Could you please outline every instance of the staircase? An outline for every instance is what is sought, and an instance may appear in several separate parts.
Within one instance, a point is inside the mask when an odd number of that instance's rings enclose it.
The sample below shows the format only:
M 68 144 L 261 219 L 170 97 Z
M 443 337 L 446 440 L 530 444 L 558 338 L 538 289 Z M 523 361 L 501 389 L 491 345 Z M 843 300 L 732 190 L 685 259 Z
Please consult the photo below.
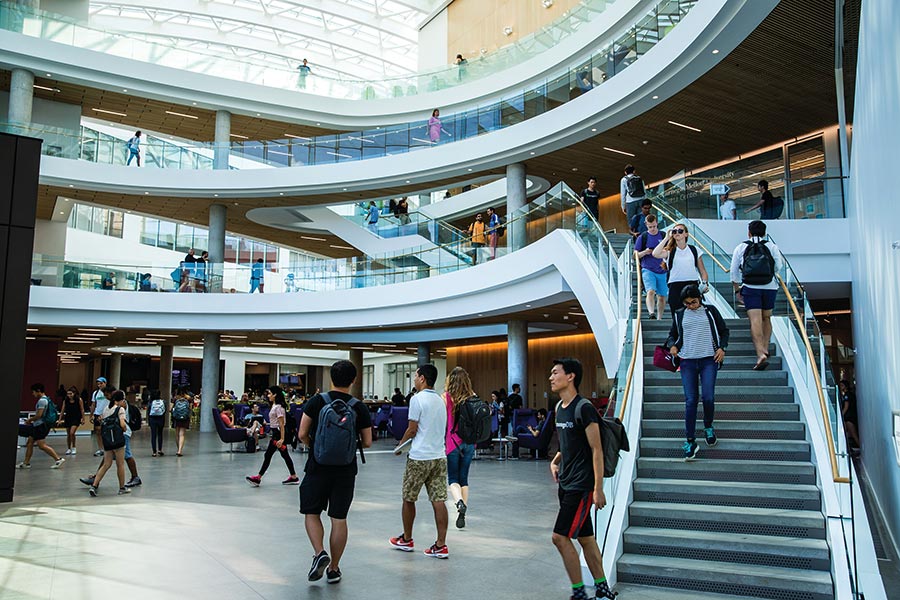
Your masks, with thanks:
M 780 358 L 776 356 L 772 345 L 769 369 L 759 372 L 751 370 L 756 361 L 747 320 L 728 320 L 731 336 L 725 363 L 717 378 L 715 427 L 719 440 L 717 446 L 708 448 L 703 437 L 702 403 L 698 412 L 697 430 L 700 453 L 692 463 L 683 461 L 684 406 L 680 375 L 652 367 L 653 347 L 664 342 L 672 321 L 667 317 L 661 321 L 644 320 L 644 402 L 640 454 L 629 513 L 629 526 L 624 533 L 624 553 L 617 563 L 618 579 L 630 589 L 652 586 L 726 595 L 787 600 L 834 600 L 824 516 L 806 431 Z

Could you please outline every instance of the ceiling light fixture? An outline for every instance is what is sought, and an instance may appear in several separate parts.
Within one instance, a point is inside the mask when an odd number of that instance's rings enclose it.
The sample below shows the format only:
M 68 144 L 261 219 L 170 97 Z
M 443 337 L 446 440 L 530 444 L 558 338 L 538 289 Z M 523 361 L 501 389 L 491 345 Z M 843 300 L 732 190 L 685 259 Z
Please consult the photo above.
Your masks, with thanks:
M 199 119 L 199 117 L 197 116 L 181 113 L 173 111 L 168 111 L 168 109 L 165 113 L 170 115 L 193 119 Z
M 507 26 L 502 29 L 504 36 L 511 36 L 514 31 L 513 27 L 511 26 Z
M 237 134 L 232 134 L 229 134 L 231 138 L 232 137 L 240 139 L 245 139 L 243 140 L 249 139 L 249 137 Z
M 310 344 L 314 346 L 331 347 L 336 347 L 339 345 L 335 343 L 321 343 L 313 342 Z
M 677 126 L 690 130 L 697 132 L 702 132 L 702 130 L 694 127 L 673 121 L 669 120 L 668 123 Z
M 340 249 L 353 250 L 356 248 L 346 246 L 338 245 L 330 245 L 331 248 Z
M 603 147 L 604 150 L 615 153 L 632 157 L 633 157 L 637 156 L 635 154 L 624 151 L 619 150 L 607 147 Z
M 301 235 L 301 239 L 304 239 L 314 241 L 323 241 L 321 242 L 327 241 L 325 238 L 321 238 L 309 236 L 305 236 Z
M 719 54 L 720 51 L 718 49 L 714 49 L 713 51 L 712 49 L 712 54 L 717 55 L 715 54 Z
M 554 0 L 542 0 L 542 6 L 546 9 L 548 9 L 552 7 L 554 3 Z
M 34 84 L 33 87 L 35 89 L 39 89 L 49 91 L 56 93 L 58 93 L 61 91 L 59 88 L 44 86 L 36 84 Z
M 127 117 L 127 115 L 128 114 L 119 112 L 102 109 L 96 108 L 92 108 L 92 112 L 93 111 L 106 114 L 110 114 L 123 117 Z
M 659 98 L 659 96 L 657 95 L 655 95 L 651 97 L 653 98 L 651 99 L 655 100 Z

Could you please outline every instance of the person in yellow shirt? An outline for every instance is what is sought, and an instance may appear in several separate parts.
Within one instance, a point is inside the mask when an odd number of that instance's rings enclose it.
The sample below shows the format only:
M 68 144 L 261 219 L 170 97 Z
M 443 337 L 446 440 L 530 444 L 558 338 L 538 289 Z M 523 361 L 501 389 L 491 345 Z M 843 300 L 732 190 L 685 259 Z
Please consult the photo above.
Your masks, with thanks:
M 485 224 L 481 213 L 476 214 L 476 220 L 469 226 L 468 231 L 472 241 L 473 255 L 473 265 L 477 264 L 478 256 L 482 248 L 484 248 L 487 244 L 487 240 Z

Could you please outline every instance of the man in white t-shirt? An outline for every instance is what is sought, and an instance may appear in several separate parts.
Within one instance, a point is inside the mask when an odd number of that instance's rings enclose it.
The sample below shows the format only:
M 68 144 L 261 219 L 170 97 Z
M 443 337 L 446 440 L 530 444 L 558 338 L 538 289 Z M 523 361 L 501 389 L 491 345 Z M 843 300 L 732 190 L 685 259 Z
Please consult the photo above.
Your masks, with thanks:
M 407 441 L 412 440 L 403 479 L 402 490 L 403 503 L 402 508 L 403 533 L 389 541 L 392 546 L 407 553 L 414 550 L 412 532 L 416 511 L 416 502 L 420 491 L 424 484 L 433 508 L 438 538 L 433 545 L 424 551 L 424 555 L 444 559 L 450 555 L 445 541 L 448 524 L 448 512 L 445 503 L 447 499 L 447 467 L 445 437 L 447 426 L 447 409 L 444 399 L 433 390 L 437 377 L 437 369 L 430 363 L 418 367 L 413 383 L 417 392 L 411 399 L 408 412 L 409 426 L 400 441 L 395 454 Z
M 107 385 L 107 378 L 100 376 L 96 381 L 96 388 L 93 394 L 92 399 L 91 410 L 93 417 L 92 421 L 98 449 L 93 455 L 103 457 L 104 453 L 101 436 L 101 431 L 102 415 L 109 405 L 109 401 L 105 393 L 105 389 Z
M 729 194 L 727 193 L 721 197 L 721 204 L 719 208 L 720 220 L 736 220 L 736 205 L 734 201 L 729 198 Z

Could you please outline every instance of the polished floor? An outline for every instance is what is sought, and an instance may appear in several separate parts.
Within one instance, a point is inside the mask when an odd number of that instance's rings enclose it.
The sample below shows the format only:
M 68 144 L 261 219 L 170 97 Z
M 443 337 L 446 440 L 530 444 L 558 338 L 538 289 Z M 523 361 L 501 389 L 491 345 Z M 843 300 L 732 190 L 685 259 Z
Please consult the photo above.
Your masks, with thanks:
M 417 552 L 408 554 L 391 549 L 386 541 L 401 531 L 399 492 L 404 459 L 391 455 L 392 441 L 377 441 L 360 471 L 354 504 L 349 518 L 350 541 L 342 563 L 343 581 L 335 585 L 305 581 L 312 553 L 298 513 L 298 487 L 280 484 L 288 473 L 278 456 L 260 488 L 251 488 L 243 476 L 257 472 L 263 454 L 229 453 L 213 434 L 190 433 L 184 457 L 176 459 L 170 436 L 165 457 L 151 458 L 147 431 L 136 433 L 133 446 L 143 484 L 127 496 L 117 497 L 114 472 L 104 482 L 96 499 L 77 479 L 92 472 L 99 460 L 90 455 L 90 438 L 78 438 L 79 454 L 54 471 L 48 456 L 36 451 L 30 470 L 17 472 L 15 502 L 0 506 L 0 600 L 127 598 L 131 600 L 181 598 L 227 600 L 235 599 L 466 598 L 567 599 L 568 582 L 549 536 L 557 508 L 556 491 L 545 462 L 480 460 L 472 465 L 469 525 L 462 531 L 451 527 L 448 537 L 450 560 L 433 560 L 420 553 L 435 540 L 431 508 L 421 499 L 414 536 Z M 714 598 L 710 596 L 621 587 L 620 600 L 676 600 Z M 299 472 L 307 455 L 294 453 Z M 64 449 L 64 438 L 55 437 L 52 446 Z

